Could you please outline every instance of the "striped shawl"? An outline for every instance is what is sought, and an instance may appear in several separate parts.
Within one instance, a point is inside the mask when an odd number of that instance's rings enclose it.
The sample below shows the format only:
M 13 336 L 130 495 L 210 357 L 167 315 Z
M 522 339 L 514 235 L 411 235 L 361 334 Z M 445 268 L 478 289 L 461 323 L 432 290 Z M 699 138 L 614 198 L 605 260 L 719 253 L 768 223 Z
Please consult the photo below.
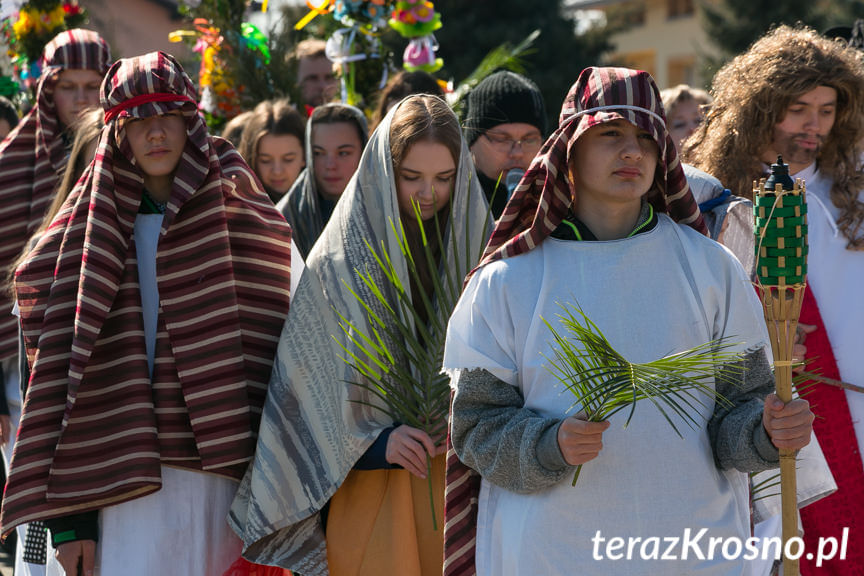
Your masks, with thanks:
M 159 490 L 162 463 L 240 479 L 252 452 L 280 328 L 288 311 L 290 271 L 290 230 L 237 152 L 224 140 L 211 137 L 193 102 L 177 100 L 196 96 L 191 82 L 172 57 L 157 52 L 115 63 L 102 86 L 102 103 L 107 112 L 135 98 L 156 93 L 177 95 L 175 101 L 148 102 L 126 109 L 103 127 L 95 158 L 52 223 L 16 273 L 16 287 L 28 360 L 32 371 L 2 510 L 2 532 L 7 533 L 20 523 L 100 508 Z M 187 119 L 187 140 L 164 217 L 156 260 L 159 307 L 154 368 L 151 381 L 146 355 L 133 228 L 142 198 L 143 176 L 135 164 L 124 129 L 123 116 L 144 117 L 179 109 Z
M 556 229 L 571 208 L 571 188 L 568 166 L 571 149 L 579 137 L 591 127 L 622 118 L 652 134 L 659 147 L 659 159 L 654 186 L 646 198 L 658 212 L 667 213 L 675 220 L 706 234 L 707 230 L 688 186 L 675 146 L 666 130 L 665 115 L 657 87 L 649 73 L 622 68 L 592 68 L 584 69 L 564 100 L 559 120 L 559 128 L 549 137 L 515 190 L 491 236 L 480 265 L 526 252 L 537 246 Z M 445 576 L 467 576 L 475 573 L 474 557 L 478 498 L 480 486 L 480 476 L 460 462 L 448 438 L 445 502 Z M 573 201 L 579 201 L 577 190 Z
M 0 145 L 0 173 L 4 179 L 0 190 L 0 269 L 5 270 L 10 267 L 25 247 L 28 239 L 39 226 L 53 198 L 55 189 L 65 165 L 64 142 L 54 104 L 54 90 L 60 72 L 69 69 L 93 69 L 104 75 L 110 64 L 109 47 L 97 33 L 87 30 L 75 29 L 60 33 L 43 50 L 43 71 L 38 84 L 35 105 L 14 130 Z M 12 302 L 5 294 L 0 297 L 0 361 L 16 355 L 18 331 L 15 317 L 11 314 Z

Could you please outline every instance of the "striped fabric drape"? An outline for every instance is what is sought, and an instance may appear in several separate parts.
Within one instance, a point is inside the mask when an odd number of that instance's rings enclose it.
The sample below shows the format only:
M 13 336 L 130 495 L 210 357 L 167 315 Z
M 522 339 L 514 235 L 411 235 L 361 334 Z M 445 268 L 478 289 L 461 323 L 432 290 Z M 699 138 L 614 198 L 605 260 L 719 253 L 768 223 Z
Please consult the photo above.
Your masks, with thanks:
M 159 490 L 162 463 L 239 478 L 251 457 L 279 333 L 288 310 L 290 278 L 290 230 L 236 150 L 224 140 L 211 137 L 193 102 L 148 102 L 124 111 L 103 128 L 94 160 L 51 225 L 16 274 L 16 287 L 27 353 L 32 373 L 2 509 L 2 532 L 7 533 L 19 523 L 99 508 Z M 150 116 L 180 109 L 187 120 L 187 143 L 176 172 L 161 231 L 156 264 L 160 302 L 153 376 L 148 375 L 133 229 L 142 196 L 143 175 L 136 165 L 124 130 L 124 118 Z M 102 106 L 107 111 L 140 94 L 171 93 L 195 99 L 194 87 L 173 57 L 157 52 L 117 62 L 108 73 L 102 89 Z
M 665 127 L 665 115 L 657 87 L 648 73 L 624 68 L 591 68 L 584 69 L 566 97 L 559 118 L 559 128 L 549 137 L 515 190 L 495 228 L 478 267 L 493 261 L 518 255 L 536 247 L 557 228 L 572 206 L 568 162 L 571 146 L 590 127 L 622 118 L 652 134 L 659 147 L 659 163 L 654 186 L 646 198 L 658 212 L 668 213 L 675 220 L 706 234 L 707 230 L 686 180 L 676 149 Z M 476 573 L 474 564 L 477 509 L 480 480 L 478 475 L 459 461 L 448 438 L 447 469 L 445 483 L 445 576 L 467 576 Z
M 51 201 L 65 165 L 64 144 L 54 104 L 54 91 L 59 72 L 69 69 L 93 69 L 104 75 L 111 63 L 109 47 L 97 33 L 88 30 L 74 29 L 60 33 L 43 50 L 43 71 L 38 84 L 35 105 L 14 130 L 0 145 L 0 171 L 3 181 L 0 191 L 0 267 L 4 272 L 16 260 L 34 231 L 38 228 Z M 18 331 L 15 317 L 11 314 L 12 302 L 5 292 L 0 295 L 0 361 L 16 355 Z

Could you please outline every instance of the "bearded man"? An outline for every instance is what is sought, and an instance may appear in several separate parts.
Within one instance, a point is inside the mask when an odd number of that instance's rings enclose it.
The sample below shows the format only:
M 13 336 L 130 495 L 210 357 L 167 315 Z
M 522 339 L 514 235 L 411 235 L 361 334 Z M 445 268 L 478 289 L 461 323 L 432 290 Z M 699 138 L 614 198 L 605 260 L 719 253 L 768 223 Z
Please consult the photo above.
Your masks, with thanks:
M 806 357 L 810 372 L 864 386 L 864 359 L 861 332 L 864 321 L 864 310 L 859 297 L 864 276 L 864 173 L 861 168 L 864 137 L 864 72 L 862 53 L 839 42 L 822 37 L 811 29 L 782 26 L 770 32 L 719 71 L 713 82 L 714 103 L 705 121 L 685 147 L 683 160 L 719 178 L 733 193 L 752 199 L 753 183 L 764 175 L 781 154 L 792 176 L 805 180 L 809 213 L 809 284 L 800 319 L 806 331 Z M 864 444 L 864 395 L 818 384 L 806 395 L 817 417 L 813 427 L 838 486 L 837 493 L 801 509 L 805 543 L 808 549 L 824 537 L 843 537 L 843 529 L 849 527 L 846 559 L 835 558 L 817 569 L 812 559 L 801 558 L 803 574 L 864 574 L 864 471 L 861 449 Z

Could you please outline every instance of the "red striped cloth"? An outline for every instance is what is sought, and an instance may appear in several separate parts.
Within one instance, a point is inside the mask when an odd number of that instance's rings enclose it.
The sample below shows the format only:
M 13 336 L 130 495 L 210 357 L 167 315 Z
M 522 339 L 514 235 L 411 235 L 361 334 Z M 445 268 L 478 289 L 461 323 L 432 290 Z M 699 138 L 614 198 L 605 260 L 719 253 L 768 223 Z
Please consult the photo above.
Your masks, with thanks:
M 559 120 L 559 128 L 549 137 L 515 190 L 495 228 L 478 266 L 529 251 L 538 245 L 556 229 L 571 208 L 571 187 L 568 175 L 568 160 L 571 147 L 584 132 L 593 126 L 621 118 L 652 134 L 659 147 L 659 164 L 655 178 L 655 186 L 646 196 L 656 211 L 669 214 L 676 221 L 686 224 L 707 235 L 707 230 L 686 180 L 676 149 L 665 126 L 665 115 L 658 89 L 649 73 L 622 68 L 592 68 L 584 69 L 564 100 Z M 445 483 L 445 553 L 444 576 L 465 576 L 475 574 L 475 545 L 477 505 L 480 483 L 479 475 L 459 462 L 448 437 L 447 467 Z
M 159 490 L 162 463 L 239 478 L 253 454 L 256 433 L 278 339 L 288 308 L 290 276 L 290 230 L 238 153 L 224 140 L 211 137 L 193 102 L 160 101 L 125 109 L 120 116 L 145 117 L 180 109 L 187 120 L 187 143 L 176 173 L 159 240 L 156 264 L 160 303 L 153 377 L 148 374 L 133 228 L 142 197 L 143 175 L 134 163 L 122 120 L 114 119 L 103 128 L 95 158 L 51 225 L 16 274 L 16 288 L 31 376 L 0 518 L 4 534 L 20 523 L 104 507 Z M 102 88 L 102 107 L 107 110 L 142 93 L 175 93 L 178 99 L 197 96 L 189 79 L 172 56 L 157 52 L 117 62 L 108 73 Z
M 17 258 L 40 223 L 54 195 L 54 191 L 65 165 L 64 143 L 54 105 L 54 91 L 59 72 L 68 69 L 93 69 L 104 75 L 110 64 L 110 54 L 108 46 L 98 34 L 89 30 L 75 29 L 60 33 L 43 50 L 43 71 L 38 85 L 35 105 L 14 130 L 0 145 L 0 171 L 3 181 L 0 191 L 0 269 L 5 271 Z M 18 329 L 15 317 L 11 314 L 12 302 L 4 292 L 0 297 L 0 360 L 5 360 L 17 354 Z

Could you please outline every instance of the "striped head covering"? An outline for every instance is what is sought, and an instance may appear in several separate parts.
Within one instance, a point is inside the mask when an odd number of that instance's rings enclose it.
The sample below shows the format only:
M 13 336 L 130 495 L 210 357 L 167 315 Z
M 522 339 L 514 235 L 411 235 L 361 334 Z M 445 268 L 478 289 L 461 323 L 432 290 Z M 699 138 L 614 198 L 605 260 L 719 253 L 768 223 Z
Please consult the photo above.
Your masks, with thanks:
M 553 232 L 570 211 L 572 202 L 578 202 L 578 189 L 572 199 L 568 165 L 572 148 L 579 137 L 589 129 L 600 124 L 622 119 L 650 133 L 659 146 L 659 158 L 654 185 L 646 197 L 657 212 L 667 213 L 674 219 L 707 235 L 707 230 L 689 188 L 674 144 L 667 130 L 659 91 L 649 73 L 623 68 L 589 68 L 585 69 L 571 88 L 562 106 L 558 129 L 549 137 L 515 190 L 495 228 L 478 267 L 494 261 L 518 255 L 534 248 Z M 445 576 L 467 576 L 475 573 L 474 561 L 478 495 L 480 487 L 480 476 L 460 462 L 448 438 L 445 498 Z
M 103 81 L 101 100 L 109 120 L 102 130 L 94 159 L 51 224 L 17 272 L 15 284 L 31 376 L 0 518 L 4 534 L 20 523 L 100 508 L 159 490 L 162 463 L 239 478 L 251 457 L 278 338 L 288 309 L 290 274 L 290 230 L 238 153 L 224 140 L 210 137 L 195 104 L 195 88 L 172 56 L 156 52 L 116 62 Z M 152 379 L 146 356 L 134 228 L 142 198 L 143 174 L 134 161 L 122 118 L 150 116 L 180 110 L 187 122 L 187 143 L 177 167 L 160 234 L 156 258 L 159 311 Z
M 697 205 L 690 191 L 675 147 L 665 125 L 665 115 L 657 87 L 648 73 L 624 68 L 590 68 L 585 69 L 571 88 L 562 106 L 558 128 L 547 140 L 514 191 L 489 241 L 480 265 L 526 252 L 537 246 L 556 229 L 571 208 L 571 188 L 568 165 L 572 147 L 581 135 L 591 127 L 618 119 L 623 119 L 650 133 L 659 146 L 659 163 L 655 178 L 655 185 L 646 197 L 656 211 L 669 214 L 674 220 L 707 234 Z M 574 197 L 578 202 L 578 189 Z
M 0 172 L 3 176 L 3 185 L 0 189 L 0 269 L 5 270 L 16 260 L 34 231 L 38 228 L 51 201 L 65 165 L 66 153 L 54 102 L 54 90 L 61 71 L 69 69 L 89 69 L 104 74 L 110 65 L 110 52 L 107 43 L 94 31 L 75 29 L 59 33 L 43 50 L 43 71 L 38 84 L 35 105 L 0 145 Z M 0 361 L 17 354 L 17 324 L 11 313 L 12 303 L 6 296 L 0 296 Z

